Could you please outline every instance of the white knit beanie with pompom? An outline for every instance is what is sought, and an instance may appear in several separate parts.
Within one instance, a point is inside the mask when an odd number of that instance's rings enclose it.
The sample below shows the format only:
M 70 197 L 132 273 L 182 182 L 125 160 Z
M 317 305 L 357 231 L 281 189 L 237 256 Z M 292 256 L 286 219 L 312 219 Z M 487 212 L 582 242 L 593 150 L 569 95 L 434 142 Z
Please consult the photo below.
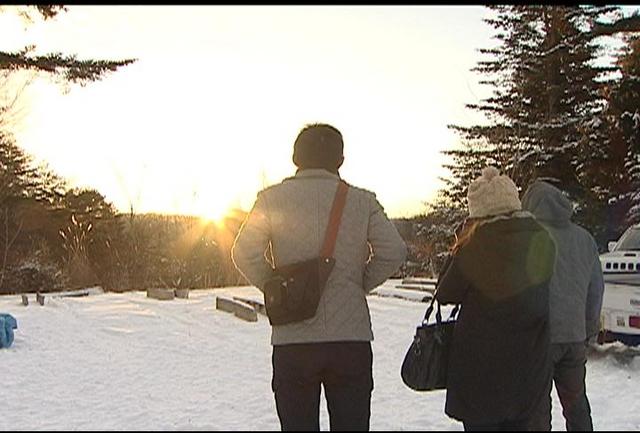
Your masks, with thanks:
M 514 182 L 507 175 L 500 175 L 499 169 L 489 166 L 483 169 L 481 176 L 473 181 L 469 186 L 467 196 L 470 218 L 482 218 L 517 211 L 522 209 L 517 188 Z

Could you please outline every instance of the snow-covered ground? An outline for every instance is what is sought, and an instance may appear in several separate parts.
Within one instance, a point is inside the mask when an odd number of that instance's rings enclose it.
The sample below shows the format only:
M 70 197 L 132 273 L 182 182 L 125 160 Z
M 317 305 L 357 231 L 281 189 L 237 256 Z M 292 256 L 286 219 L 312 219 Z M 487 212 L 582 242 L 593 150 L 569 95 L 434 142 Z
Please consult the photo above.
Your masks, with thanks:
M 162 301 L 147 298 L 145 292 L 93 294 L 85 297 L 47 297 L 44 306 L 38 305 L 32 295 L 29 306 L 22 306 L 19 296 L 0 296 L 0 312 L 12 314 L 18 321 L 14 344 L 9 349 L 0 349 L 1 381 L 0 430 L 280 430 L 270 385 L 271 367 L 270 327 L 266 316 L 260 316 L 257 323 L 245 322 L 229 313 L 214 309 L 217 295 L 239 295 L 259 297 L 257 289 L 250 287 L 233 288 L 191 291 L 189 299 Z M 427 304 L 394 298 L 370 296 L 369 301 L 375 338 L 373 343 L 375 387 L 372 398 L 371 430 L 462 430 L 462 425 L 443 414 L 445 391 L 419 393 L 408 389 L 401 381 L 398 370 Z M 588 361 L 588 390 L 596 430 L 640 430 L 640 356 L 624 364 L 611 355 L 594 354 Z M 553 430 L 565 430 L 558 400 L 554 393 Z M 324 401 L 321 406 L 321 428 L 328 431 L 328 418 Z M 392 288 L 397 282 L 390 281 L 385 285 Z

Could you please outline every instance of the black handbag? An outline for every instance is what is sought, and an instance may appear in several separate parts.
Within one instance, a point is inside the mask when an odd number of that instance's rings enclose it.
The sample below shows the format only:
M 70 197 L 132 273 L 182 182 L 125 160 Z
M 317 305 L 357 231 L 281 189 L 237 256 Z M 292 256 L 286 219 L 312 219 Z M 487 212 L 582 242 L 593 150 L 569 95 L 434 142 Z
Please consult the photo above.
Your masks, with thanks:
M 315 314 L 326 283 L 335 264 L 335 260 L 332 256 L 348 189 L 348 185 L 343 181 L 339 181 L 330 215 L 323 246 L 319 256 L 313 259 L 277 267 L 274 271 L 273 276 L 263 285 L 266 311 L 271 325 L 281 325 L 298 322 L 313 317 Z
M 440 306 L 438 301 L 436 313 L 436 322 L 429 325 L 428 321 L 433 309 L 436 299 L 435 294 L 421 323 L 417 328 L 414 338 L 404 358 L 401 369 L 401 377 L 406 386 L 416 391 L 426 391 L 446 389 L 449 354 L 453 338 L 453 333 L 456 322 L 459 305 L 454 307 L 447 321 L 442 321 Z

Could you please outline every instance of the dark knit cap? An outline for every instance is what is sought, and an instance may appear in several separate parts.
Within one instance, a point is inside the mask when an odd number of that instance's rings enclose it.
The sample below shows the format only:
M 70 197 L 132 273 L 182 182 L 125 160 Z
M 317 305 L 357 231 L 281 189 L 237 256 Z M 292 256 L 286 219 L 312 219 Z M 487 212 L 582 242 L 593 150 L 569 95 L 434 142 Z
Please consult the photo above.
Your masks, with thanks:
M 341 165 L 343 158 L 343 140 L 340 131 L 331 125 L 318 123 L 309 125 L 302 129 L 294 143 L 293 161 L 296 166 L 301 169 L 314 168 L 320 168 L 335 172 Z

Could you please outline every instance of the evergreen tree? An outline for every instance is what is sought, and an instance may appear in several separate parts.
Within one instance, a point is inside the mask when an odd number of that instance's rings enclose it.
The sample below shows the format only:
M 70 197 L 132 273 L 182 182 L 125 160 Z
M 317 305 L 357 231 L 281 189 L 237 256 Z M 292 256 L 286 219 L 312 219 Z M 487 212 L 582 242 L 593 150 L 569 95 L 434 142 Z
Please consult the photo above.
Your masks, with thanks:
M 36 45 L 31 45 L 14 52 L 0 51 L 0 71 L 16 71 L 25 70 L 45 73 L 67 82 L 83 84 L 101 79 L 106 73 L 115 71 L 119 68 L 133 63 L 136 59 L 112 60 L 102 60 L 90 59 L 80 60 L 74 55 L 65 55 L 59 52 L 40 55 L 33 55 Z M 59 5 L 39 5 L 35 6 L 21 7 L 13 9 L 29 20 L 33 20 L 33 13 L 31 13 L 34 9 L 45 20 L 52 19 L 62 12 L 66 11 L 66 7 Z M 4 6 L 0 13 L 9 11 Z
M 77 83 L 81 85 L 101 79 L 108 73 L 133 63 L 135 59 L 111 60 L 77 59 L 75 55 L 67 55 L 60 53 L 36 54 L 36 46 L 30 45 L 16 51 L 0 51 L 0 89 L 4 93 L 0 105 L 0 228 L 0 290 L 5 293 L 39 288 L 22 284 L 26 278 L 21 267 L 22 262 L 31 262 L 38 257 L 43 250 L 52 251 L 52 255 L 59 259 L 61 255 L 61 248 L 75 245 L 71 242 L 79 238 L 83 243 L 75 246 L 84 248 L 84 237 L 74 235 L 84 233 L 85 228 L 91 227 L 91 222 L 84 223 L 75 219 L 76 212 L 79 218 L 101 216 L 112 218 L 113 212 L 97 193 L 68 191 L 65 181 L 43 165 L 35 166 L 31 157 L 21 150 L 8 130 L 14 125 L 10 116 L 20 92 L 12 97 L 14 80 L 24 72 L 45 76 L 62 83 Z M 33 6 L 0 6 L 0 13 L 17 13 L 28 20 L 53 18 L 67 9 L 62 5 L 37 5 Z M 70 227 L 77 230 L 63 243 L 60 234 Z M 34 284 L 44 279 L 32 277 L 42 272 L 33 267 L 29 278 Z M 69 226 L 69 220 L 76 223 Z
M 617 155 L 622 156 L 624 160 L 622 170 L 619 170 L 616 176 L 619 180 L 618 196 L 612 201 L 616 203 L 621 203 L 624 210 L 624 218 L 620 225 L 619 235 L 628 225 L 640 222 L 640 36 L 628 37 L 625 48 L 617 60 L 622 76 L 613 88 L 610 98 L 609 111 L 613 118 L 613 133 L 618 138 Z
M 468 215 L 466 209 L 454 205 L 441 195 L 434 204 L 430 205 L 425 213 L 411 218 L 412 235 L 403 237 L 408 247 L 408 261 L 419 264 L 419 273 L 423 276 L 437 277 L 455 240 L 455 231 Z
M 596 118 L 587 126 L 591 129 L 584 132 L 582 152 L 590 158 L 584 158 L 584 163 L 581 169 L 584 184 L 589 186 L 592 199 L 588 214 L 593 220 L 597 237 L 602 241 L 617 239 L 630 224 L 638 220 L 636 208 L 640 186 L 638 175 L 640 148 L 638 142 L 638 131 L 640 126 L 640 82 L 638 78 L 640 71 L 639 62 L 640 48 L 637 37 L 627 37 L 625 46 L 618 56 L 616 64 L 621 77 L 608 84 L 605 90 L 607 104 L 602 116 Z
M 44 226 L 46 221 L 46 209 L 44 203 L 39 200 L 47 183 L 47 179 L 43 177 L 37 168 L 33 166 L 31 157 L 21 150 L 9 134 L 0 131 L 0 292 L 11 268 L 29 249 L 32 244 L 31 234 Z
M 95 189 L 79 188 L 67 190 L 62 201 L 63 207 L 80 221 L 84 221 L 95 222 L 96 220 L 115 217 L 116 211 L 114 206 L 106 200 L 104 196 Z
M 33 179 L 35 172 L 31 164 L 32 162 L 31 158 L 20 149 L 16 144 L 12 136 L 7 133 L 0 132 L 0 206 L 6 203 L 8 199 L 22 198 L 26 198 L 35 183 Z
M 463 193 L 471 180 L 479 175 L 481 168 L 489 162 L 511 176 L 523 190 L 535 177 L 553 177 L 560 188 L 568 192 L 578 204 L 578 218 L 585 219 L 593 199 L 589 182 L 582 171 L 592 158 L 599 158 L 601 149 L 582 138 L 598 132 L 598 120 L 604 106 L 604 74 L 611 71 L 612 67 L 598 67 L 594 63 L 601 53 L 602 47 L 590 32 L 598 20 L 617 11 L 616 7 L 524 5 L 489 6 L 495 13 L 495 17 L 485 20 L 496 30 L 497 48 L 479 50 L 491 57 L 479 62 L 474 70 L 483 75 L 482 83 L 493 87 L 493 95 L 477 104 L 468 104 L 467 107 L 484 113 L 488 121 L 486 125 L 463 126 L 451 125 L 462 137 L 464 149 L 447 151 L 454 161 L 447 166 L 453 177 L 445 193 L 458 202 L 463 199 Z

